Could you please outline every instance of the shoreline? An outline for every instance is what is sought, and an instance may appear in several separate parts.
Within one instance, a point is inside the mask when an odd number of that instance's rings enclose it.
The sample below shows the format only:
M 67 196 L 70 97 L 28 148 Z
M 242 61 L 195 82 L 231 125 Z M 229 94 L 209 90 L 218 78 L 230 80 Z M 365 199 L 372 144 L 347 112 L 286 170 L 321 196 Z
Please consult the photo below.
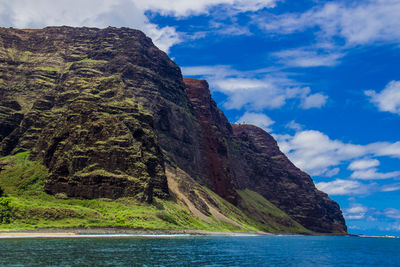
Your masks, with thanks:
M 192 229 L 172 230 L 150 230 L 142 229 L 120 228 L 44 228 L 39 229 L 25 230 L 0 230 L 0 239 L 25 238 L 65 238 L 88 237 L 108 237 L 139 236 L 147 237 L 158 236 L 162 237 L 175 236 L 196 236 L 209 235 L 232 236 L 247 236 L 270 235 L 276 235 L 272 233 L 262 232 L 229 232 L 197 230 Z

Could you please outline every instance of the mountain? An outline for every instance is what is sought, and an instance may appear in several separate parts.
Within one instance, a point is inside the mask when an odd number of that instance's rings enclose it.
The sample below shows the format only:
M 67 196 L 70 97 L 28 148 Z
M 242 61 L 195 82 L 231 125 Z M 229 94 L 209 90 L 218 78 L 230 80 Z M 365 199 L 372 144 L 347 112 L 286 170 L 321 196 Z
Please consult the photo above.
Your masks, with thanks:
M 311 232 L 344 234 L 347 230 L 339 206 L 324 193 L 316 189 L 310 176 L 295 167 L 279 149 L 275 140 L 263 130 L 253 125 L 231 125 L 212 98 L 206 80 L 183 79 L 179 67 L 154 45 L 142 32 L 126 28 L 108 28 L 104 29 L 61 27 L 48 27 L 38 30 L 0 29 L 0 156 L 0 185 L 15 203 L 14 223 L 19 226 L 29 214 L 34 214 L 39 222 L 43 221 L 44 212 L 27 205 L 28 200 L 48 204 L 46 222 L 51 224 L 61 216 L 64 223 L 56 225 L 66 226 L 69 217 L 86 218 L 80 223 L 86 226 L 116 225 L 134 227 L 220 229 L 259 230 L 275 232 Z M 128 209 L 126 213 L 143 208 L 141 216 L 131 216 L 104 212 L 104 206 L 117 204 L 119 209 Z M 69 212 L 63 211 L 67 203 Z M 29 220 L 28 226 L 36 225 Z

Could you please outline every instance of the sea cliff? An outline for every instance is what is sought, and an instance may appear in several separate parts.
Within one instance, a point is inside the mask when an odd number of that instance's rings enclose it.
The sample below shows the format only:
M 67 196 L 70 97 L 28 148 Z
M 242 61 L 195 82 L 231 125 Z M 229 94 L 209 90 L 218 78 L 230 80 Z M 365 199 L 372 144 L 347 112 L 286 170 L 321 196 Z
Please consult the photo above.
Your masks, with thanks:
M 102 226 L 159 229 L 187 229 L 345 234 L 347 229 L 339 206 L 324 193 L 317 190 L 310 176 L 295 167 L 280 150 L 272 136 L 254 125 L 231 125 L 212 98 L 206 81 L 183 78 L 179 67 L 147 37 L 142 32 L 126 28 L 108 28 L 104 29 L 61 27 L 48 27 L 39 30 L 0 29 L 0 156 L 0 185 L 11 200 L 13 211 L 10 225 L 1 225 L 2 229 L 14 228 L 85 226 Z

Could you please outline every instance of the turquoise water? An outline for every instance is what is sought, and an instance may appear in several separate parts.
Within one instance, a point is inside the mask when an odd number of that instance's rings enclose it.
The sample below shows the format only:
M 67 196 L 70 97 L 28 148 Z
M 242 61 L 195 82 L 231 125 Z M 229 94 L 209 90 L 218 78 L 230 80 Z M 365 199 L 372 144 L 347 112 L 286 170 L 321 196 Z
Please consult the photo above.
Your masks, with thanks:
M 0 266 L 400 266 L 400 239 L 345 237 L 305 236 L 173 236 L 169 237 L 116 237 L 68 238 L 4 239 L 0 240 Z

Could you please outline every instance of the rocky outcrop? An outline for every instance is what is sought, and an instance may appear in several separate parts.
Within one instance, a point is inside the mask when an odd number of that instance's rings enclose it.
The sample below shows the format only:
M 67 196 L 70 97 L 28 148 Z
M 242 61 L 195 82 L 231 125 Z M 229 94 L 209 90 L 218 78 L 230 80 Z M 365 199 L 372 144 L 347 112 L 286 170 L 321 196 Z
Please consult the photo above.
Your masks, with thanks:
M 194 215 L 212 221 L 209 217 L 220 218 L 225 222 L 241 225 L 228 215 L 233 212 L 245 223 L 260 225 L 259 229 L 272 229 L 276 231 L 288 231 L 295 228 L 299 231 L 335 232 L 344 233 L 346 229 L 339 207 L 323 193 L 317 190 L 309 176 L 294 166 L 280 151 L 272 137 L 258 127 L 246 125 L 231 125 L 211 97 L 207 82 L 193 79 L 183 79 L 179 67 L 163 52 L 156 48 L 142 32 L 126 28 L 108 28 L 104 29 L 60 27 L 49 27 L 37 30 L 0 29 L 0 155 L 5 156 L 24 151 L 30 151 L 31 159 L 41 160 L 50 171 L 43 189 L 50 194 L 65 193 L 68 197 L 87 198 L 108 198 L 133 197 L 143 201 L 152 202 L 154 197 L 166 199 L 179 199 L 192 210 Z M 217 203 L 215 193 L 230 203 Z
M 125 28 L 121 29 L 109 28 L 103 30 L 87 28 L 50 27 L 40 30 L 29 31 L 13 29 L 0 29 L 0 93 L 2 97 L 0 122 L 1 134 L 0 154 L 7 155 L 26 150 L 32 151 L 31 158 L 43 160 L 50 172 L 45 188 L 46 192 L 54 194 L 62 192 L 71 197 L 92 198 L 102 197 L 113 198 L 124 196 L 134 196 L 151 203 L 153 196 L 167 198 L 169 194 L 165 173 L 162 149 L 159 143 L 156 129 L 161 127 L 159 112 L 163 106 L 181 105 L 180 101 L 184 95 L 184 89 L 179 68 L 141 32 Z
M 228 121 L 221 111 L 217 107 L 215 102 L 211 97 L 207 82 L 202 80 L 189 79 L 185 78 L 184 81 L 186 85 L 186 92 L 193 106 L 195 115 L 201 126 L 201 139 L 200 145 L 202 158 L 201 160 L 206 163 L 205 173 L 207 174 L 207 185 L 220 196 L 227 200 L 233 204 L 237 204 L 237 200 L 238 196 L 233 185 L 234 178 L 229 161 L 229 140 L 231 133 L 231 127 Z
M 336 232 L 341 233 L 347 231 L 344 219 L 338 204 L 330 199 L 328 195 L 316 189 L 310 176 L 299 169 L 282 153 L 273 137 L 263 130 L 253 125 L 232 125 L 234 137 L 233 141 L 237 146 L 237 152 L 239 156 L 234 160 L 235 171 L 238 177 L 238 182 L 237 186 L 242 189 L 247 188 L 257 192 L 302 225 L 307 228 L 316 232 Z
M 347 231 L 344 219 L 337 203 L 333 201 L 324 193 L 316 189 L 310 176 L 303 172 L 292 164 L 286 156 L 282 153 L 273 137 L 263 130 L 253 125 L 230 125 L 224 115 L 217 107 L 210 95 L 207 82 L 203 80 L 184 79 L 188 96 L 194 107 L 195 113 L 201 125 L 201 130 L 205 147 L 204 160 L 209 161 L 209 176 L 212 181 L 220 181 L 225 191 L 218 191 L 218 183 L 214 189 L 219 195 L 228 200 L 234 199 L 239 206 L 242 201 L 235 191 L 248 189 L 258 193 L 302 225 L 308 229 L 318 232 L 333 232 L 342 233 Z

